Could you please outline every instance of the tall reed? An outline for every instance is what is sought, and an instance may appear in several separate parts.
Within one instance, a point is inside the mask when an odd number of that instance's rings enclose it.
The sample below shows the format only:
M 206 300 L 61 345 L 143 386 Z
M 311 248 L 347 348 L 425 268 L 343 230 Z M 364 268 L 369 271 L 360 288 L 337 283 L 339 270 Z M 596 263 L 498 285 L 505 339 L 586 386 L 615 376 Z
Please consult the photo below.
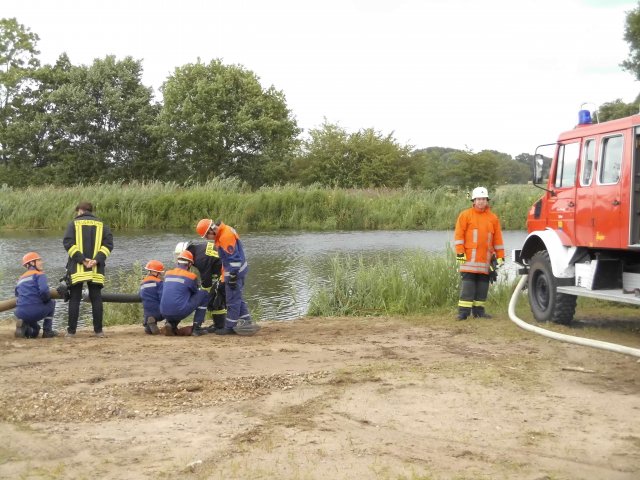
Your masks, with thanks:
M 142 303 L 104 303 L 104 320 L 103 322 L 105 326 L 116 325 L 140 324 L 142 332 L 143 314 Z M 140 264 L 135 262 L 131 271 L 120 271 L 114 274 L 116 278 L 115 279 L 110 275 L 105 276 L 105 289 L 110 290 L 110 285 L 114 280 L 122 292 L 138 292 L 143 275 L 143 271 Z
M 315 286 L 310 303 L 308 314 L 312 316 L 347 316 L 442 313 L 454 311 L 458 303 L 460 278 L 457 270 L 454 256 L 451 251 L 445 256 L 432 254 L 420 251 L 408 251 L 400 257 L 391 254 L 373 259 L 366 259 L 362 256 L 338 255 L 332 257 L 329 279 L 324 283 Z M 491 287 L 487 304 L 489 308 L 498 306 L 505 309 L 513 289 L 513 282 L 498 282 Z
M 235 179 L 215 179 L 204 184 L 182 185 L 156 182 L 144 183 L 137 182 L 79 186 L 66 188 L 56 187 L 43 187 L 20 189 L 0 188 L 0 229 L 44 229 L 61 230 L 73 216 L 73 209 L 80 199 L 94 202 L 95 213 L 114 229 L 187 229 L 191 229 L 200 218 L 211 217 L 222 220 L 245 231 L 290 230 L 374 230 L 378 229 L 403 230 L 446 230 L 454 227 L 457 216 L 461 210 L 471 205 L 465 193 L 442 187 L 433 190 L 395 189 L 369 189 L 351 190 L 327 188 L 315 185 L 306 187 L 291 185 L 264 188 L 254 191 Z M 492 207 L 500 217 L 503 230 L 524 230 L 528 209 L 539 195 L 537 190 L 530 186 L 501 186 L 492 197 Z

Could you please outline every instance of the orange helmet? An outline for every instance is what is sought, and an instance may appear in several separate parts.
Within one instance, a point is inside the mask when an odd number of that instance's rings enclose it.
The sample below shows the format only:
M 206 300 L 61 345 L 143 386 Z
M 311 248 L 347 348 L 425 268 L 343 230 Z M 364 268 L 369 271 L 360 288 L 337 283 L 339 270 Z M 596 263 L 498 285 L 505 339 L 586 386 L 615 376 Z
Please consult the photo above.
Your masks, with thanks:
M 185 260 L 189 262 L 189 263 L 193 263 L 194 262 L 194 258 L 191 252 L 187 250 L 181 252 L 179 256 L 177 258 L 177 262 L 180 263 L 185 263 L 180 260 Z
M 158 273 L 162 273 L 164 271 L 164 267 L 163 263 L 157 260 L 150 260 L 145 266 L 145 270 L 153 271 Z
M 203 219 L 198 222 L 198 223 L 196 227 L 196 232 L 203 238 L 204 238 L 211 227 L 212 227 L 214 223 L 212 219 Z
M 22 261 L 22 265 L 25 266 L 30 263 L 37 260 L 41 260 L 41 256 L 38 253 L 34 252 L 28 252 L 23 256 Z

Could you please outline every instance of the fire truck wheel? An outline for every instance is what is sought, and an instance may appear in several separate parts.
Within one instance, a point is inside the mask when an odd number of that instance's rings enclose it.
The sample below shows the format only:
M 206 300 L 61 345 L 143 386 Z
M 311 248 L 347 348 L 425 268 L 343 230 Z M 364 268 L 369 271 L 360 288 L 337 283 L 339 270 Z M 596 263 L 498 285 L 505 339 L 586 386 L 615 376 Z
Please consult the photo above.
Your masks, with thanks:
M 573 295 L 562 294 L 557 292 L 558 280 L 553 274 L 548 253 L 547 251 L 539 251 L 532 257 L 529 270 L 528 289 L 529 302 L 535 319 L 540 322 L 546 322 L 550 321 L 562 324 L 570 324 L 573 319 L 575 312 L 577 298 Z

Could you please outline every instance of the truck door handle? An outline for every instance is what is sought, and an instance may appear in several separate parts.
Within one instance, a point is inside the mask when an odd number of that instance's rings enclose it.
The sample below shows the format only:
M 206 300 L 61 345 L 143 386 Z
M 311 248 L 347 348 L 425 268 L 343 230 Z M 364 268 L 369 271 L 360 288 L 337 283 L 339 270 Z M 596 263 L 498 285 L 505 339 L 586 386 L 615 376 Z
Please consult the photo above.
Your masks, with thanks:
M 571 200 L 568 204 L 569 207 L 574 207 L 575 205 L 576 204 L 572 201 Z
M 613 201 L 612 204 L 613 206 L 617 206 L 621 204 L 620 203 L 617 199 Z

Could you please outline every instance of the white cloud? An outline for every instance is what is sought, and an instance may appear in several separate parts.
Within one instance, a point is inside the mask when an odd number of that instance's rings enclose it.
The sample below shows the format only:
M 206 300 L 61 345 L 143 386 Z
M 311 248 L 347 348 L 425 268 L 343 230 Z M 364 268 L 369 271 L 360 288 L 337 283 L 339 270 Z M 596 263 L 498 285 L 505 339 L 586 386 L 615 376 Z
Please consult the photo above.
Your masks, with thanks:
M 14 17 L 40 36 L 41 59 L 50 64 L 65 50 L 75 64 L 88 64 L 111 53 L 121 58 L 127 55 L 143 60 L 144 83 L 157 89 L 175 67 L 201 59 L 221 58 L 225 63 L 241 64 L 257 74 L 265 86 L 273 85 L 285 93 L 289 106 L 304 129 L 318 127 L 325 118 L 351 131 L 370 127 L 420 148 L 432 146 L 500 150 L 514 155 L 533 151 L 536 145 L 553 141 L 560 131 L 573 128 L 582 102 L 602 103 L 620 98 L 631 102 L 638 93 L 638 83 L 618 66 L 628 55 L 628 45 L 623 41 L 625 13 L 638 5 L 634 1 L 554 0 L 487 0 L 408 0 L 240 1 L 126 1 L 24 0 L 3 5 L 3 17 Z

